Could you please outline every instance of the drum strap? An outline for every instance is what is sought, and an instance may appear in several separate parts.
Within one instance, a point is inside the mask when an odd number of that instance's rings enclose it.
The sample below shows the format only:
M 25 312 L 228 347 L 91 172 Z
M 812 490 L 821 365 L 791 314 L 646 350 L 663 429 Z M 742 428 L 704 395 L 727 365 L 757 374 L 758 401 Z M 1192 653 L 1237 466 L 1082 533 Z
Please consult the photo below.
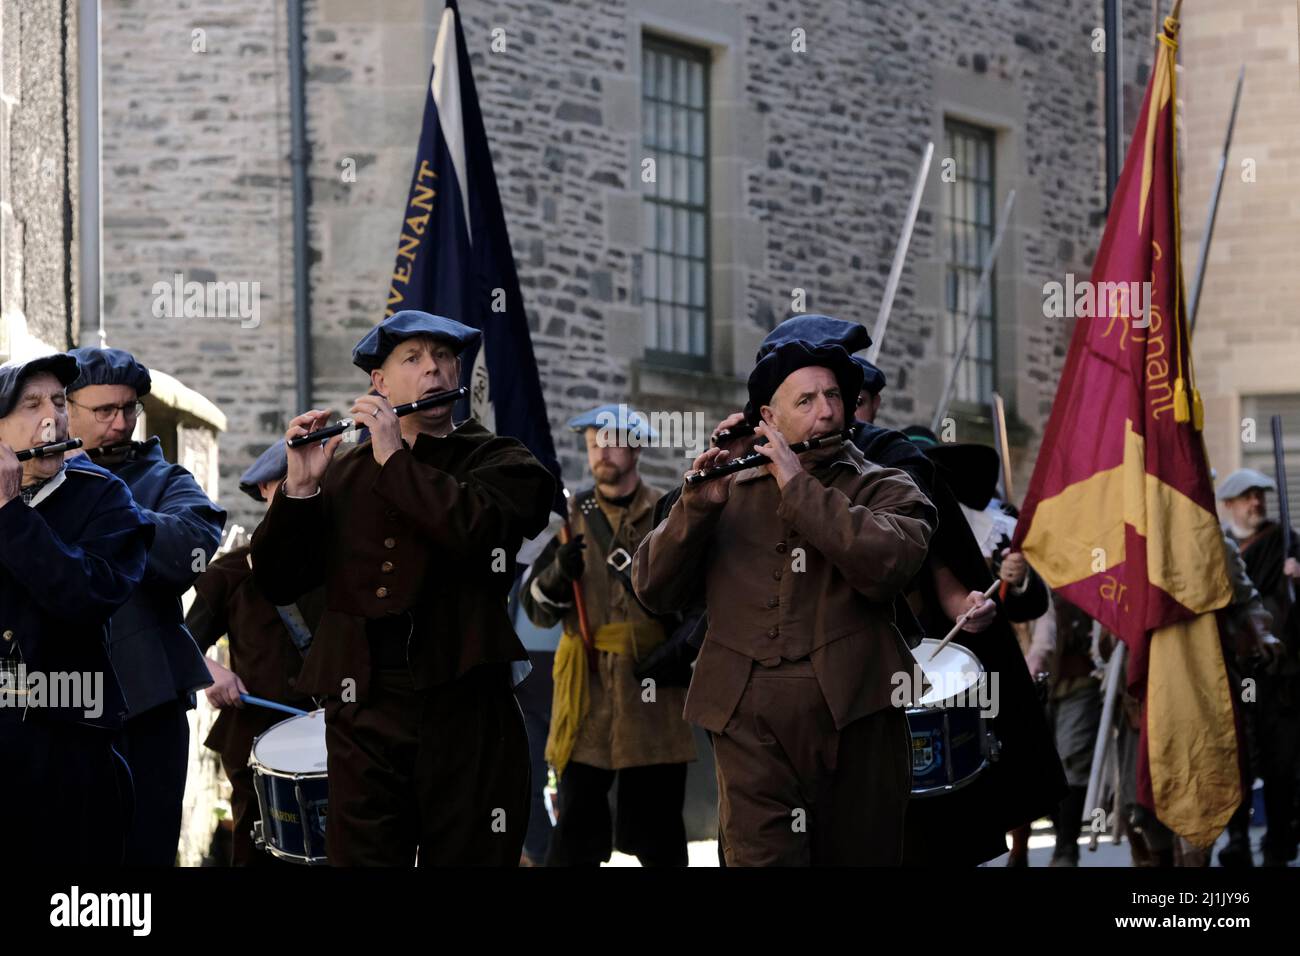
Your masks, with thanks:
M 288 631 L 292 641 L 302 656 L 306 656 L 312 642 L 312 635 L 301 612 L 295 603 L 276 607 L 276 611 Z

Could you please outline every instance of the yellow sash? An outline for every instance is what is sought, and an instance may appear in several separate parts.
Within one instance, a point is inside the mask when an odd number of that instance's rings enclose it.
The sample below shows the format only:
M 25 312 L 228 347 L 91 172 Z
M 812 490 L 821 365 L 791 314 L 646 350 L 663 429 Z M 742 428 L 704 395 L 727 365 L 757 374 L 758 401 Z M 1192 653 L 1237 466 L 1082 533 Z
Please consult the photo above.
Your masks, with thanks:
M 583 642 L 579 636 L 566 631 L 562 635 L 556 652 L 553 671 L 554 690 L 550 732 L 545 758 L 554 769 L 558 780 L 567 764 L 577 740 L 579 729 L 587 714 L 590 704 L 589 674 Z M 641 657 L 667 639 L 662 626 L 653 621 L 613 623 L 601 626 L 594 635 L 593 642 L 597 651 Z

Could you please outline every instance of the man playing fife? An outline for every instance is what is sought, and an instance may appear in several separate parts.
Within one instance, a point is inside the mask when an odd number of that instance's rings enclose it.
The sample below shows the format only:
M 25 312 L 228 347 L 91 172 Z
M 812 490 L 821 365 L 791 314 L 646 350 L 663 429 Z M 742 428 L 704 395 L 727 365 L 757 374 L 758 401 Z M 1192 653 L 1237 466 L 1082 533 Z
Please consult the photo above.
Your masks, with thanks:
M 896 864 L 901 861 L 903 824 L 911 780 L 910 736 L 903 710 L 890 704 L 896 675 L 912 673 L 913 660 L 893 622 L 893 599 L 920 567 L 936 520 L 934 507 L 904 472 L 873 465 L 848 442 L 796 456 L 790 444 L 839 430 L 846 424 L 845 396 L 857 397 L 863 374 L 843 348 L 792 340 L 760 359 L 749 379 L 750 410 L 767 464 L 684 489 L 665 521 L 646 538 L 635 555 L 633 579 L 640 599 L 655 612 L 671 611 L 691 598 L 694 582 L 704 579 L 711 618 L 686 702 L 685 717 L 711 731 L 715 748 L 722 852 L 727 865 Z M 694 460 L 696 470 L 721 465 L 730 455 L 725 449 L 711 449 Z
M 528 660 L 505 609 L 520 543 L 546 527 L 555 481 L 519 441 L 494 434 L 472 419 L 454 425 L 449 404 L 398 418 L 393 407 L 451 389 L 461 380 L 460 352 L 479 340 L 480 332 L 448 318 L 410 310 L 390 315 L 354 348 L 353 363 L 368 374 L 374 393 L 357 397 L 350 415 L 371 437 L 331 460 L 340 438 L 288 450 L 287 474 L 252 542 L 254 581 L 273 603 L 282 607 L 324 584 L 329 598 L 294 690 L 324 698 L 330 796 L 325 847 L 331 865 L 412 865 L 476 864 L 517 865 L 527 827 L 530 767 L 525 726 L 512 691 L 512 663 Z M 291 420 L 286 442 L 323 426 L 330 412 L 313 410 Z

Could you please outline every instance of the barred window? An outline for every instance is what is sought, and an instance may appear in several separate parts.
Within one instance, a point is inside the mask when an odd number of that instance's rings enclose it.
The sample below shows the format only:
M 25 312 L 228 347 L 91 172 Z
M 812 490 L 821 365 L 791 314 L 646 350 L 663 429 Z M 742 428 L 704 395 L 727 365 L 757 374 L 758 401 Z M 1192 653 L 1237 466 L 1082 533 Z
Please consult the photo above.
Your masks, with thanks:
M 642 88 L 643 156 L 654 159 L 655 183 L 643 183 L 643 231 L 642 304 L 647 356 L 658 361 L 700 368 L 708 366 L 710 291 L 709 287 L 708 102 L 708 51 L 645 36 L 642 49 Z
M 951 362 L 959 347 L 972 297 L 976 294 L 982 269 L 994 237 L 995 155 L 995 132 L 948 118 L 945 122 L 945 156 L 955 160 L 955 182 L 944 183 L 944 245 L 946 260 L 946 314 L 939 331 L 942 353 Z M 953 393 L 954 401 L 988 404 L 992 399 L 995 365 L 996 269 L 978 308 L 965 356 L 957 371 Z
M 1242 467 L 1253 468 L 1270 477 L 1275 477 L 1275 463 L 1271 425 L 1271 415 L 1281 415 L 1284 441 L 1283 449 L 1292 525 L 1300 524 L 1300 465 L 1300 394 L 1270 394 L 1265 395 L 1242 395 L 1241 400 L 1241 414 L 1244 421 L 1253 422 L 1253 434 L 1242 428 L 1241 459 Z M 1279 517 L 1279 496 L 1271 491 L 1265 497 L 1267 516 L 1275 520 Z M 1228 473 L 1225 469 L 1220 469 L 1215 486 L 1226 478 Z

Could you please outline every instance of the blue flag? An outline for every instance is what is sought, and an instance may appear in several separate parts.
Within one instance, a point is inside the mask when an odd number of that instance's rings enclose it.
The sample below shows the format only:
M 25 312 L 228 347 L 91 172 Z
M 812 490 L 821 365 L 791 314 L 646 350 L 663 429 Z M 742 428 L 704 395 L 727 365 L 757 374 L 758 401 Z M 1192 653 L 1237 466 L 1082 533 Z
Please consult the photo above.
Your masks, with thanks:
M 457 419 L 472 415 L 491 431 L 518 439 L 555 476 L 558 490 L 561 480 L 522 297 L 456 0 L 448 0 L 437 36 L 421 134 L 388 297 L 386 315 L 409 308 L 446 316 L 482 331 L 482 342 L 462 353 L 462 383 L 470 388 L 470 397 L 457 407 Z M 557 491 L 555 511 L 565 514 L 563 496 Z

